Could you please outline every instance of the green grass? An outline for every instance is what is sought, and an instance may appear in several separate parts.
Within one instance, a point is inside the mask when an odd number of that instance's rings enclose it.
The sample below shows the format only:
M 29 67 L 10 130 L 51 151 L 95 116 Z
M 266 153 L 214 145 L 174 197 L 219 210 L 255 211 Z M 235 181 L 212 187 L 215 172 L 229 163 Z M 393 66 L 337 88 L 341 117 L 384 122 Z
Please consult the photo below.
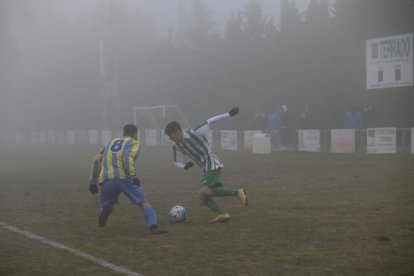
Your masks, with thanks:
M 249 198 L 249 206 L 243 209 L 233 197 L 216 199 L 232 216 L 230 223 L 213 225 L 206 222 L 215 215 L 199 202 L 197 194 L 200 171 L 196 168 L 186 171 L 177 169 L 172 165 L 171 148 L 147 148 L 137 163 L 137 170 L 149 200 L 157 211 L 161 227 L 170 231 L 167 235 L 153 236 L 149 234 L 141 212 L 122 195 L 105 228 L 98 228 L 99 197 L 90 195 L 88 191 L 89 160 L 99 148 L 92 146 L 44 146 L 0 149 L 0 220 L 18 228 L 77 249 L 99 258 L 145 275 L 414 275 L 414 157 L 409 155 L 346 155 L 285 152 L 268 155 L 255 155 L 244 152 L 217 151 L 225 165 L 224 178 L 226 187 L 246 187 Z M 53 248 L 0 227 L 0 275 L 116 275 L 116 273 L 65 251 Z M 174 203 L 187 207 L 189 218 L 185 224 L 168 224 L 168 210 Z

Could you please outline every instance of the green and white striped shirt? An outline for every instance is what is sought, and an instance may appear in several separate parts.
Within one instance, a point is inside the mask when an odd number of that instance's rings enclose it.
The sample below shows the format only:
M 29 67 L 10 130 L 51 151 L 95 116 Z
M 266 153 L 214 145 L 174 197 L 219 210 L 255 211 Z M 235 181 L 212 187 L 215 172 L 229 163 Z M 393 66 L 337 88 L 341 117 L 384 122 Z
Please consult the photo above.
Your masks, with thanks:
M 201 168 L 203 172 L 214 170 L 221 168 L 223 165 L 217 156 L 213 152 L 211 147 L 208 141 L 204 135 L 210 128 L 210 123 L 214 122 L 221 119 L 230 117 L 229 112 L 224 114 L 218 115 L 207 120 L 205 123 L 198 127 L 193 129 L 183 130 L 183 141 L 178 142 L 174 144 L 173 148 L 175 165 L 180 168 L 183 168 L 186 162 L 186 156 L 192 160 Z

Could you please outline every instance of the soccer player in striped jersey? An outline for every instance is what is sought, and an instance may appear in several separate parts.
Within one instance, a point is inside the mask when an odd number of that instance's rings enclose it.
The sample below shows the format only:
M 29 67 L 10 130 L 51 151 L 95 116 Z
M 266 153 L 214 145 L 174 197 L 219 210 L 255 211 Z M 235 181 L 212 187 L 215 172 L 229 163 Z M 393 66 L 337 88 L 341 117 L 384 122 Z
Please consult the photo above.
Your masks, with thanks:
M 110 143 L 103 147 L 93 160 L 91 165 L 89 189 L 92 195 L 98 192 L 98 186 L 100 186 L 101 208 L 98 221 L 100 226 L 104 227 L 110 214 L 113 212 L 114 205 L 118 203 L 118 197 L 121 192 L 125 194 L 133 204 L 139 205 L 142 210 L 148 226 L 152 234 L 163 234 L 167 232 L 159 229 L 157 223 L 157 218 L 155 210 L 146 199 L 146 195 L 141 186 L 136 174 L 134 163 L 139 156 L 142 149 L 140 142 L 137 139 L 137 127 L 133 124 L 128 124 L 124 126 L 124 133 L 123 137 L 113 139 Z
M 218 215 L 209 222 L 226 222 L 230 220 L 230 215 L 214 201 L 213 197 L 218 196 L 234 196 L 241 202 L 242 206 L 247 206 L 247 198 L 244 189 L 228 189 L 223 187 L 221 171 L 223 165 L 217 156 L 213 152 L 211 147 L 204 135 L 210 128 L 210 124 L 222 119 L 235 116 L 238 112 L 240 108 L 236 107 L 226 113 L 209 118 L 206 122 L 195 128 L 191 128 L 187 130 L 183 130 L 179 123 L 175 121 L 169 122 L 165 128 L 164 132 L 174 144 L 173 147 L 175 166 L 187 170 L 195 164 L 191 161 L 186 162 L 186 156 L 194 161 L 202 170 L 203 174 L 200 184 L 199 195 L 202 201 L 209 208 Z

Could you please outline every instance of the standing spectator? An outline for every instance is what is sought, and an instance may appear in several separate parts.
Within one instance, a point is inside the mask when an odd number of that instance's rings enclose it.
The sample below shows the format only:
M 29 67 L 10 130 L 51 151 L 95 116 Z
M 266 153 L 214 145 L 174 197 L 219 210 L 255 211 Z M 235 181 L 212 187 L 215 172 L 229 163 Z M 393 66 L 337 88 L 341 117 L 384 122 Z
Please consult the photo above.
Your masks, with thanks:
M 352 104 L 348 106 L 348 109 L 345 114 L 344 123 L 344 127 L 350 129 L 360 129 L 362 126 L 362 119 L 361 114 L 356 105 Z
M 290 116 L 287 105 L 282 105 L 280 111 L 279 110 L 280 122 L 280 126 L 281 144 L 281 149 L 285 149 L 288 148 L 290 141 Z
M 373 109 L 371 104 L 369 103 L 365 105 L 362 111 L 363 111 L 362 117 L 363 121 L 362 127 L 365 128 L 369 128 L 373 127 Z
M 309 107 L 305 106 L 300 114 L 299 119 L 299 125 L 300 129 L 312 129 L 313 127 L 313 120 L 312 115 L 309 109 Z
M 254 117 L 254 118 L 255 126 L 254 124 L 255 129 L 260 130 L 264 132 L 266 129 L 266 115 L 262 110 L 258 110 L 260 111 L 257 111 Z
M 267 131 L 270 136 L 271 140 L 272 148 L 277 150 L 280 146 L 279 127 L 280 129 L 280 117 L 278 111 L 270 111 L 267 117 Z

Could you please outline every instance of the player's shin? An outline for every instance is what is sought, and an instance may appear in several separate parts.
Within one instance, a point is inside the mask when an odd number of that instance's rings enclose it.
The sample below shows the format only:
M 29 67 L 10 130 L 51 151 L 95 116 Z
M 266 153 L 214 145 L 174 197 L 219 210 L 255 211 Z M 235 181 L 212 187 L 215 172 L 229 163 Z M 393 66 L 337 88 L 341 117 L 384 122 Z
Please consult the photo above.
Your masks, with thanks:
M 205 197 L 204 200 L 204 204 L 210 209 L 215 212 L 219 214 L 225 213 L 224 209 L 223 209 L 210 197 Z
M 144 210 L 143 211 L 144 217 L 147 222 L 148 227 L 151 227 L 153 225 L 157 225 L 157 218 L 155 210 L 153 207 L 146 207 L 142 209 Z

